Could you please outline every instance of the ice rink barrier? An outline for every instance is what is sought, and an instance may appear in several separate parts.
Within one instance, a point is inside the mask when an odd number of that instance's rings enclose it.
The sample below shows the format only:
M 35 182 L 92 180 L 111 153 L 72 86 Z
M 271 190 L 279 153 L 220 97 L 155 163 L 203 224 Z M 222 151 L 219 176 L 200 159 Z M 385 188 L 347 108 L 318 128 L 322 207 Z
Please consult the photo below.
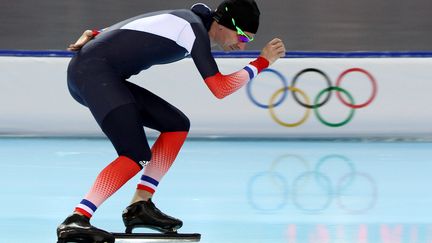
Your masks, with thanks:
M 167 65 L 157 65 L 134 76 L 129 80 L 155 93 L 183 111 L 191 119 L 191 137 L 262 137 L 275 138 L 350 137 L 419 138 L 432 137 L 432 52 L 288 52 L 285 58 L 281 59 L 247 85 L 232 95 L 220 100 L 214 97 L 203 81 L 191 58 Z M 80 105 L 70 96 L 66 84 L 66 72 L 68 63 L 73 53 L 65 51 L 30 51 L 0 50 L 0 135 L 59 136 L 99 136 L 103 135 L 87 108 Z M 257 56 L 259 52 L 224 53 L 214 52 L 221 74 L 227 74 L 241 69 Z M 155 135 L 155 131 L 148 130 L 148 134 Z

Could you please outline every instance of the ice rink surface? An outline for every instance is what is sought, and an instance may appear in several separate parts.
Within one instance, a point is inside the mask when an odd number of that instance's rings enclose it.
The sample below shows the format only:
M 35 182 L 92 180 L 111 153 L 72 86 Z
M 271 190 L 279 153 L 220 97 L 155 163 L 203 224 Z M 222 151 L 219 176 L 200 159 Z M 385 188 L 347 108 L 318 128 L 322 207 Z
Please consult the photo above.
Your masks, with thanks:
M 202 243 L 259 243 L 328 243 L 332 242 L 369 243 L 415 243 L 432 242 L 432 142 L 342 140 L 338 141 L 324 140 L 267 140 L 190 139 L 185 144 L 176 162 L 160 184 L 154 198 L 155 203 L 163 211 L 184 221 L 181 233 L 202 233 Z M 39 243 L 56 242 L 55 228 L 68 215 L 87 192 L 99 172 L 117 156 L 108 140 L 102 139 L 68 138 L 0 138 L 0 170 L 3 174 L 0 178 L 0 243 Z M 122 211 L 129 203 L 139 178 L 140 173 L 98 209 L 92 220 L 93 225 L 109 231 L 122 232 L 124 228 L 121 218 Z

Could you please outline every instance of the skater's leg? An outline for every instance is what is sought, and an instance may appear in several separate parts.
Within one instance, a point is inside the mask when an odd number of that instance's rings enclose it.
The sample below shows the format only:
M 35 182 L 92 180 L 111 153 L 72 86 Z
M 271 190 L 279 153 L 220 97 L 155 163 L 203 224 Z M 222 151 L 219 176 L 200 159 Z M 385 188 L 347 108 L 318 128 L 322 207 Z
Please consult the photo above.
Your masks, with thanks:
M 114 70 L 102 60 L 84 58 L 78 62 L 75 57 L 68 69 L 68 85 L 74 98 L 83 105 L 87 106 L 96 120 L 115 147 L 119 156 L 98 175 L 91 189 L 82 201 L 76 208 L 73 215 L 67 218 L 58 228 L 58 235 L 60 240 L 76 236 L 80 238 L 85 237 L 95 239 L 106 238 L 109 242 L 114 239 L 109 233 L 91 226 L 89 220 L 97 208 L 101 204 L 137 173 L 142 169 L 142 164 L 151 159 L 150 150 L 143 130 L 141 117 L 134 103 L 133 97 L 125 84 L 125 80 Z
M 172 165 L 182 146 L 187 136 L 190 125 L 188 118 L 179 110 L 164 100 L 145 89 L 131 83 L 127 83 L 129 89 L 133 95 L 139 108 L 144 125 L 161 132 L 151 149 L 152 157 L 145 169 L 145 171 L 141 178 L 131 204 L 125 211 L 123 215 L 123 219 L 126 226 L 129 231 L 135 227 L 149 227 L 164 232 L 175 231 L 182 226 L 182 222 L 178 219 L 169 216 L 158 210 L 150 199 L 155 191 L 156 187 Z
M 181 148 L 187 136 L 187 131 L 179 132 L 162 132 L 152 147 L 152 158 L 147 166 L 145 167 L 144 172 L 138 185 L 137 184 L 137 189 L 131 203 L 133 203 L 144 200 L 145 201 L 149 200 L 155 192 L 156 188 L 163 177 L 168 171 L 173 163 Z
M 110 112 L 103 121 L 101 126 L 103 130 L 115 147 L 119 156 L 100 173 L 91 189 L 82 201 L 76 208 L 76 211 L 90 218 L 96 210 L 101 204 L 141 170 L 145 162 L 149 160 L 151 156 L 140 118 L 134 104 L 133 103 L 121 106 Z
M 178 109 L 163 99 L 143 88 L 131 83 L 126 84 L 133 95 L 143 118 L 144 125 L 160 132 L 162 132 L 151 148 L 152 158 L 146 167 L 139 183 L 136 191 L 131 203 L 139 201 L 146 201 L 151 198 L 161 180 L 168 171 L 175 160 L 187 136 L 190 126 L 189 119 Z
M 89 220 L 98 207 L 108 198 L 126 183 L 126 182 L 140 171 L 144 162 L 150 160 L 151 156 L 142 126 L 141 119 L 135 106 L 132 102 L 131 104 L 123 105 L 110 112 L 101 123 L 102 129 L 111 141 L 116 149 L 119 157 L 107 166 L 97 177 L 91 189 L 75 210 L 73 215 L 66 219 L 58 228 L 58 235 L 59 239 L 79 237 L 83 236 L 87 237 L 113 239 L 109 233 L 94 227 L 90 225 Z

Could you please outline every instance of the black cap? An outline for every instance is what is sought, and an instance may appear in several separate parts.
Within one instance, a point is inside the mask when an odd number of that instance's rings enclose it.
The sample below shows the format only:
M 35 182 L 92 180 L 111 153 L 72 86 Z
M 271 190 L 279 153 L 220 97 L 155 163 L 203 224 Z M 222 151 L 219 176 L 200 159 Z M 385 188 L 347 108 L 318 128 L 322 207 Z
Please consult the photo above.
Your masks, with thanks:
M 202 3 L 196 3 L 191 7 L 191 11 L 198 15 L 202 21 L 204 25 L 207 30 L 210 30 L 211 25 L 213 21 L 213 17 L 214 13 L 208 6 Z
M 256 3 L 254 0 L 224 0 L 218 7 L 213 17 L 218 23 L 230 29 L 235 30 L 236 29 L 232 21 L 233 18 L 237 26 L 244 31 L 255 33 L 257 32 L 259 25 L 259 20 L 260 12 Z

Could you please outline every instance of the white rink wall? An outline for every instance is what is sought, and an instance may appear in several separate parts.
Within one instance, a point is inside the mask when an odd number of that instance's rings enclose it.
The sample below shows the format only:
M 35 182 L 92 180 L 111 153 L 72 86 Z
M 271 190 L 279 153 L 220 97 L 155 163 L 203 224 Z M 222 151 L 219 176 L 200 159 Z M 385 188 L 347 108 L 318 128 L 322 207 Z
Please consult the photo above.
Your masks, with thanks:
M 190 136 L 197 137 L 203 136 L 300 138 L 305 137 L 373 137 L 396 138 L 432 138 L 432 58 L 410 57 L 387 58 L 377 57 L 375 58 L 283 58 L 270 67 L 283 75 L 290 86 L 294 77 L 298 72 L 307 68 L 316 68 L 326 73 L 334 86 L 339 75 L 346 70 L 352 68 L 361 68 L 370 73 L 376 80 L 377 90 L 375 99 L 367 106 L 356 110 L 351 121 L 341 127 L 330 127 L 322 124 L 312 110 L 304 123 L 294 127 L 286 127 L 279 124 L 272 119 L 268 109 L 260 108 L 253 103 L 244 88 L 222 100 L 216 99 L 207 88 L 190 58 L 168 65 L 154 66 L 129 80 L 152 91 L 182 110 L 191 119 L 191 129 Z M 87 109 L 74 101 L 68 92 L 66 84 L 66 70 L 70 57 L 22 57 L 0 56 L 0 134 L 5 135 L 54 136 L 99 136 L 103 135 Z M 366 102 L 374 89 L 371 82 L 365 74 L 358 72 L 351 72 L 343 78 L 340 86 L 351 94 L 357 104 Z M 283 86 L 277 76 L 269 72 L 264 72 L 250 84 L 252 94 L 258 102 L 268 104 L 271 96 Z M 284 101 L 274 109 L 276 116 L 284 122 L 291 123 L 299 121 L 306 110 L 295 101 L 292 93 L 288 93 Z M 339 123 L 347 117 L 351 108 L 344 106 L 333 91 L 329 102 L 318 109 L 323 118 L 328 122 Z M 312 101 L 327 85 L 323 78 L 315 73 L 306 73 L 300 76 L 295 87 L 300 88 Z M 226 74 L 243 68 L 252 58 L 218 58 L 217 62 L 222 73 Z M 151 136 L 158 134 L 153 131 L 148 131 Z

